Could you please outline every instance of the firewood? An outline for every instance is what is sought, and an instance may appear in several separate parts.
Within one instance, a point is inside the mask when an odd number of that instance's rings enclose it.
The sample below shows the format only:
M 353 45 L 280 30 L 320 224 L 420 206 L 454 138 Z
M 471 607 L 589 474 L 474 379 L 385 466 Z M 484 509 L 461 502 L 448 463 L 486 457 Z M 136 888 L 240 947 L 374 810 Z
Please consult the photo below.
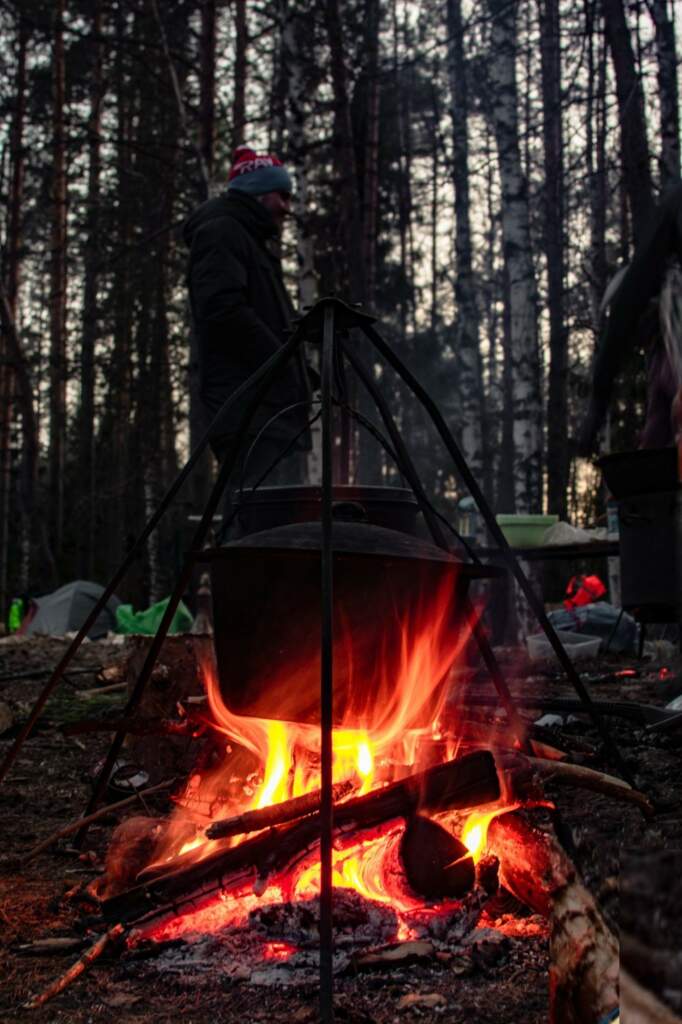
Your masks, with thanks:
M 132 796 L 101 808 L 85 818 L 81 817 L 53 833 L 47 838 L 31 849 L 23 861 L 24 865 L 29 862 L 49 848 L 60 839 L 76 832 L 84 825 L 88 825 L 112 813 L 123 810 L 139 801 L 143 798 L 171 788 L 175 783 L 176 779 L 171 779 L 137 792 Z
M 420 895 L 429 899 L 459 898 L 469 891 L 475 884 L 476 873 L 473 860 L 467 848 L 452 834 L 436 822 L 417 814 L 408 824 L 402 835 L 400 848 L 401 858 L 407 880 L 411 888 Z
M 89 947 L 76 963 L 71 966 L 68 971 L 42 992 L 31 998 L 25 1005 L 25 1009 L 35 1009 L 40 1007 L 52 998 L 62 992 L 91 966 L 105 951 L 109 945 L 118 941 L 123 935 L 125 930 L 122 924 L 116 923 L 97 939 L 95 943 Z
M 576 869 L 553 835 L 530 824 L 522 814 L 512 812 L 493 819 L 488 828 L 488 847 L 500 860 L 500 882 L 523 902 L 551 920 L 550 1024 L 583 1024 L 587 1021 L 596 1021 L 607 1015 L 618 1003 L 618 942 L 605 923 L 592 896 L 579 880 Z
M 312 814 L 291 824 L 275 827 L 228 849 L 222 846 L 197 863 L 194 851 L 174 859 L 173 870 L 104 903 L 103 912 L 108 919 L 134 921 L 157 906 L 161 908 L 198 890 L 215 892 L 229 876 L 254 870 L 262 880 L 281 870 L 318 842 L 320 831 L 319 814 Z M 335 808 L 334 821 L 335 829 L 343 830 L 372 828 L 392 819 L 409 817 L 418 810 L 443 810 L 475 806 L 496 801 L 501 795 L 494 757 L 487 751 L 478 751 L 451 762 L 446 762 L 380 789 L 340 804 Z
M 559 763 L 541 758 L 528 758 L 531 763 L 543 779 L 561 785 L 566 785 L 591 790 L 611 797 L 618 800 L 636 804 L 647 818 L 655 813 L 654 808 L 647 796 L 620 779 L 583 766 Z
M 629 974 L 627 970 L 621 967 L 620 976 L 620 995 L 621 1017 L 624 1024 L 682 1024 L 682 1018 L 675 1013 L 667 1006 L 659 1000 L 657 996 L 644 987 Z
M 285 823 L 319 811 L 321 793 L 317 790 L 305 795 L 228 818 L 213 822 L 205 831 L 207 838 L 212 840 L 259 831 L 265 828 Z M 351 779 L 335 784 L 332 789 L 333 799 L 335 803 L 347 796 L 358 786 Z

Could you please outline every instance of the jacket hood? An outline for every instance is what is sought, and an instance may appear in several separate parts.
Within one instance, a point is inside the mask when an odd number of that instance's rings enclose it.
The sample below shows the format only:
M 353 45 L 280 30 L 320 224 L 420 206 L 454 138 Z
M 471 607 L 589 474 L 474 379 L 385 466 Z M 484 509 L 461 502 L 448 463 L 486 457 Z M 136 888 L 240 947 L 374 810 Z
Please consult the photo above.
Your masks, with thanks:
M 276 225 L 269 212 L 258 200 L 245 193 L 237 191 L 230 191 L 208 200 L 193 211 L 183 225 L 182 232 L 185 243 L 190 247 L 197 230 L 210 220 L 226 217 L 234 218 L 251 233 L 263 240 L 276 236 L 277 232 Z

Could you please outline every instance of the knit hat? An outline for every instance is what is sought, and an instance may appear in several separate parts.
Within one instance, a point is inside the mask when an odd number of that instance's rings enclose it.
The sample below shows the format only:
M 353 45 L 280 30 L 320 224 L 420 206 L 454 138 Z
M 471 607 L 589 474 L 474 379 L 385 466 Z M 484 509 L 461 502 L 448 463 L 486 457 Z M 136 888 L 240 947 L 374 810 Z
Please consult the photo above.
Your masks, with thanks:
M 253 150 L 246 146 L 240 146 L 235 151 L 233 157 L 233 165 L 230 171 L 228 183 L 228 190 L 245 192 L 253 196 L 257 196 L 272 192 L 283 191 L 291 193 L 292 189 L 292 182 L 288 172 L 276 156 L 267 154 L 257 155 Z

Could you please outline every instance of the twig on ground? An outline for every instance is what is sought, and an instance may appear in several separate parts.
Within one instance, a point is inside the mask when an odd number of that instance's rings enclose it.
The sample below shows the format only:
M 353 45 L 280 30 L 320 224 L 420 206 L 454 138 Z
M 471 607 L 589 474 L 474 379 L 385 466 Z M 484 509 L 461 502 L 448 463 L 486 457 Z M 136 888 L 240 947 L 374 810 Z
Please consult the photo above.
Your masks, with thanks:
M 32 849 L 23 860 L 24 864 L 28 863 L 51 846 L 58 840 L 77 831 L 84 825 L 88 825 L 115 811 L 123 810 L 146 797 L 170 788 L 175 784 L 174 778 L 137 792 L 133 795 L 123 800 L 103 807 L 84 818 L 80 817 L 61 829 L 55 832 Z
M 109 945 L 121 938 L 125 930 L 123 924 L 117 923 L 106 932 L 102 934 L 64 974 L 45 990 L 32 998 L 25 1004 L 25 1009 L 33 1009 L 41 1007 L 49 1000 L 63 991 L 92 965 L 104 952 Z

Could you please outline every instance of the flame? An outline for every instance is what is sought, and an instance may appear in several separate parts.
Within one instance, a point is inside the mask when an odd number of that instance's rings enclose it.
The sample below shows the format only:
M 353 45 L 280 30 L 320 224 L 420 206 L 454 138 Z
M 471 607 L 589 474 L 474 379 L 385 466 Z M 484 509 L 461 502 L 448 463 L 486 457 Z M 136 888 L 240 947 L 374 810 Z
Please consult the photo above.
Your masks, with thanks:
M 455 757 L 461 740 L 442 729 L 441 716 L 448 689 L 441 684 L 458 659 L 470 631 L 451 622 L 456 577 L 452 574 L 404 613 L 393 650 L 379 639 L 374 656 L 378 675 L 370 694 L 360 678 L 352 680 L 351 693 L 359 695 L 355 707 L 332 732 L 333 782 L 353 780 L 353 796 L 364 794 L 392 779 L 394 770 Z M 236 715 L 225 703 L 213 663 L 206 663 L 203 672 L 212 729 L 223 735 L 222 758 L 190 778 L 152 867 L 166 869 L 180 853 L 199 860 L 215 849 L 215 841 L 226 847 L 243 841 L 240 836 L 214 841 L 206 839 L 203 826 L 216 819 L 268 807 L 320 789 L 320 733 L 317 724 Z M 333 886 L 355 890 L 367 899 L 393 907 L 397 917 L 397 938 L 412 937 L 409 913 L 424 906 L 408 888 L 399 865 L 398 847 L 404 824 L 392 822 L 345 848 L 333 850 Z M 153 936 L 171 937 L 189 931 L 213 930 L 243 921 L 252 909 L 287 899 L 314 897 L 320 890 L 320 860 L 297 865 L 286 878 L 274 879 L 258 897 L 252 892 L 221 894 L 185 916 L 185 922 L 170 922 Z M 476 861 L 485 853 L 487 827 L 498 809 L 470 815 L 462 839 Z M 274 678 L 276 693 L 296 692 L 297 666 L 290 666 L 288 679 Z M 348 653 L 369 640 L 341 630 L 336 642 L 346 645 Z M 281 944 L 271 943 L 269 957 L 280 959 L 291 954 Z M 348 654 L 352 677 L 353 659 Z M 275 676 L 284 669 L 272 669 Z
M 461 835 L 461 841 L 468 849 L 475 863 L 479 862 L 485 854 L 487 849 L 487 834 L 490 823 L 495 817 L 516 809 L 520 806 L 519 803 L 507 803 L 492 809 L 483 811 L 477 810 L 472 812 L 467 819 Z

